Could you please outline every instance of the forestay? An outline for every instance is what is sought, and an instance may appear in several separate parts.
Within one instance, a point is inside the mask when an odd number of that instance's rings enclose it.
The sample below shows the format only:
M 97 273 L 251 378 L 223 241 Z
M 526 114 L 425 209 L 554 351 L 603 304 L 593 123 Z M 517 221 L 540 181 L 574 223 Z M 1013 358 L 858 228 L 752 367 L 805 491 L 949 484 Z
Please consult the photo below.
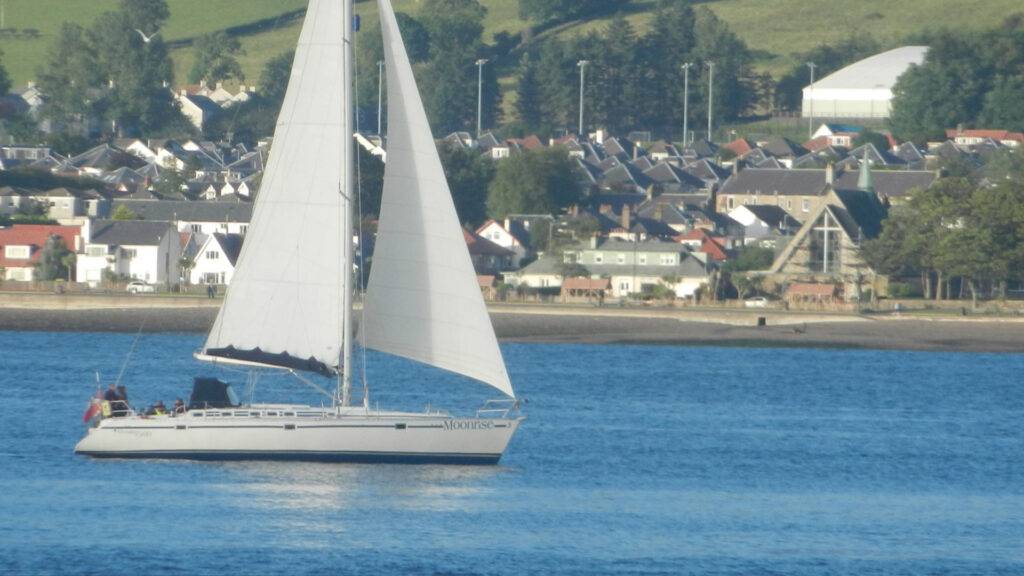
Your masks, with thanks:
M 387 74 L 388 118 L 387 158 L 378 233 L 365 303 L 365 317 L 361 335 L 367 347 L 422 362 L 485 382 L 509 396 L 514 395 L 475 273 L 393 11 L 389 0 L 379 0 Z
M 287 91 L 274 134 L 273 146 L 231 287 L 204 347 L 204 355 L 231 360 L 273 365 L 331 374 L 338 370 L 341 344 L 341 293 L 347 283 L 342 236 L 345 206 L 340 192 L 343 176 L 342 139 L 352 133 L 342 109 L 343 84 L 342 3 L 337 0 L 310 0 L 296 52 Z

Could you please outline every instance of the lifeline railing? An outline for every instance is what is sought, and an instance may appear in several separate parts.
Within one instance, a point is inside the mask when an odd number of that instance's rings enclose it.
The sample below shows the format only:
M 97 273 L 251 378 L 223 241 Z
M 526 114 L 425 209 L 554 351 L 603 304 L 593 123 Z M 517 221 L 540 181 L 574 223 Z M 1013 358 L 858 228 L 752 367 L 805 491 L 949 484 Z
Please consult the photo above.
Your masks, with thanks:
M 497 399 L 487 400 L 483 406 L 477 410 L 476 414 L 477 418 L 508 418 L 510 413 L 514 412 L 518 414 L 520 407 L 520 403 L 519 399 L 505 398 L 507 399 Z

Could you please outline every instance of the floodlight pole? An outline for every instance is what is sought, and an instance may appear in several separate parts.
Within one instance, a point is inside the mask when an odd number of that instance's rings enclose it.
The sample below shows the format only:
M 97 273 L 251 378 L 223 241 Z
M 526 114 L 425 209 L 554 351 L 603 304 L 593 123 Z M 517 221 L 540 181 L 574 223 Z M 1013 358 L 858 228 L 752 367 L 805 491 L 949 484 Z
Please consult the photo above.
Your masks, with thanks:
M 378 77 L 378 94 L 377 135 L 382 138 L 382 111 L 383 87 L 384 61 L 378 61 L 378 68 L 379 72 Z
M 478 68 L 478 98 L 477 121 L 477 138 L 479 141 L 482 131 L 482 74 L 483 66 L 489 61 L 485 59 L 479 59 L 475 62 Z
M 684 148 L 687 144 L 688 128 L 688 107 L 689 71 L 693 64 L 692 62 L 686 62 L 681 67 L 684 72 L 684 89 L 683 112 L 683 136 L 682 145 Z
M 578 132 L 581 137 L 584 133 L 584 97 L 585 75 L 585 68 L 590 62 L 587 60 L 579 60 L 577 64 L 580 69 L 580 82 L 579 105 L 579 130 Z
M 806 65 L 810 71 L 810 76 L 809 95 L 808 99 L 809 103 L 808 137 L 808 141 L 812 138 L 813 132 L 813 120 L 814 116 L 813 99 L 813 94 L 815 78 L 815 71 L 816 65 L 812 62 L 807 62 Z
M 708 116 L 707 120 L 708 142 L 711 142 L 713 138 L 713 134 L 712 130 L 713 124 L 713 84 L 714 62 L 706 62 L 709 69 L 708 92 Z

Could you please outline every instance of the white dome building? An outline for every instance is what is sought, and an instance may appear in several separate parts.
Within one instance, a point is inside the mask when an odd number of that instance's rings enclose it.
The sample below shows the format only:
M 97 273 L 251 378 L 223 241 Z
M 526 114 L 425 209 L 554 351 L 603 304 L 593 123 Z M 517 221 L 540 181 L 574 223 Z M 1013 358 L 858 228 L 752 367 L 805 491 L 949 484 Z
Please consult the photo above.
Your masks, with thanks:
M 928 46 L 904 46 L 875 55 L 852 64 L 816 81 L 803 89 L 802 116 L 824 119 L 841 118 L 889 118 L 891 108 L 892 90 L 898 78 L 913 64 L 923 64 Z

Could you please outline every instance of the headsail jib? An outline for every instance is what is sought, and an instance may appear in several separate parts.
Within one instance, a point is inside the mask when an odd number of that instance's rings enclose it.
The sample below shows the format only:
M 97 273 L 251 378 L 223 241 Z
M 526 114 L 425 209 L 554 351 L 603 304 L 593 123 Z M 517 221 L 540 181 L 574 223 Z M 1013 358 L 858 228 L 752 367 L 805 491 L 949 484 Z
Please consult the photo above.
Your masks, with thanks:
M 362 341 L 370 348 L 418 361 L 482 381 L 510 396 L 514 394 L 472 263 L 390 1 L 378 0 L 384 42 L 388 97 L 388 134 L 384 186 L 377 236 L 363 314 Z

